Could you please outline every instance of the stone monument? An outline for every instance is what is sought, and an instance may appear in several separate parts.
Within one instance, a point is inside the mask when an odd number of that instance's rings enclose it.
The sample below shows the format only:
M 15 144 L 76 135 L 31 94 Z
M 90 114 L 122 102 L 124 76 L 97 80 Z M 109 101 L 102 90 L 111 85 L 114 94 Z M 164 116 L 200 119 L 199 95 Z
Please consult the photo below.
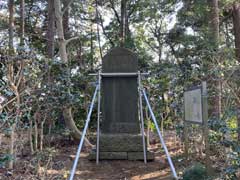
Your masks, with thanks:
M 100 153 L 99 159 L 118 159 L 139 160 L 143 160 L 143 149 L 142 136 L 140 133 L 140 128 L 138 106 L 138 91 L 137 76 L 138 75 L 134 76 L 102 76 L 102 96 L 101 103 L 102 116 L 99 151 Z M 123 48 L 113 48 L 108 54 L 103 57 L 102 73 L 137 73 L 138 69 L 138 62 L 136 54 L 127 49 Z M 90 154 L 89 159 L 96 159 L 96 152 L 92 151 Z M 153 160 L 153 154 L 148 151 L 147 156 L 147 160 Z

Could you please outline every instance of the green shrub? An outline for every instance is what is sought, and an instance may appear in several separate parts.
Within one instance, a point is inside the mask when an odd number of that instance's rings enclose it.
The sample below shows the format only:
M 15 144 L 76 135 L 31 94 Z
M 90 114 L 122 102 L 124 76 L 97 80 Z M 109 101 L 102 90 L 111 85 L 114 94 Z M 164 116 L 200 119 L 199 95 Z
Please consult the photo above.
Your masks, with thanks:
M 195 164 L 191 167 L 186 169 L 184 172 L 183 176 L 183 180 L 206 180 L 207 178 L 207 171 L 204 165 L 203 165 L 199 163 L 198 163 L 196 164 Z
M 2 156 L 0 156 L 0 168 L 1 168 L 5 167 L 6 163 L 10 161 L 11 160 L 13 160 L 13 157 L 9 154 L 5 154 Z

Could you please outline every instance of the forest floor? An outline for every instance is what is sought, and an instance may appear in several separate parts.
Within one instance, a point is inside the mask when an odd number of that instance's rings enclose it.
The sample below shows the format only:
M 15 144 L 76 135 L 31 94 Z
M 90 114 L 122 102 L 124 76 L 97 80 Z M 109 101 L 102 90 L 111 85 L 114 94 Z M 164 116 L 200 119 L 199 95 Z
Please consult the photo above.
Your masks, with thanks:
M 10 170 L 0 167 L 0 180 L 10 179 L 17 180 L 33 180 L 37 179 L 42 180 L 60 180 L 67 179 L 73 163 L 78 143 L 67 139 L 60 139 L 55 138 L 50 144 L 49 148 L 44 148 L 44 152 L 31 155 L 27 147 L 26 147 L 24 151 L 19 154 L 13 170 Z M 149 149 L 155 153 L 155 160 L 147 163 L 147 166 L 141 161 L 128 161 L 124 160 L 100 161 L 100 165 L 96 165 L 95 161 L 90 161 L 86 158 L 90 150 L 85 148 L 81 155 L 78 165 L 75 177 L 75 180 L 151 180 L 160 179 L 164 180 L 171 179 L 171 172 L 163 150 L 161 147 L 160 143 L 154 140 L 154 144 L 150 145 Z M 181 160 L 182 152 L 182 147 L 178 138 L 176 138 L 174 131 L 166 131 L 164 138 L 169 148 L 169 151 L 173 158 L 174 163 L 178 172 L 183 169 Z

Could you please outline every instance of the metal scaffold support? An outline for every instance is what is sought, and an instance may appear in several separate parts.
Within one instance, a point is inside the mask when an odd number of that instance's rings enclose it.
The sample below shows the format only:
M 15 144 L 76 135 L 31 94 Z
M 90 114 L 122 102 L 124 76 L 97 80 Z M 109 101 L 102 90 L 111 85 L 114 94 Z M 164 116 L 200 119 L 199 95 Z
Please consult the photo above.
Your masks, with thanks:
M 146 165 L 147 161 L 147 150 L 145 141 L 144 128 L 144 121 L 143 114 L 142 99 L 142 94 L 141 90 L 142 86 L 141 81 L 141 74 L 142 73 L 138 72 L 138 86 L 139 100 L 140 116 L 141 133 L 142 134 L 143 148 L 144 162 Z
M 151 115 L 153 121 L 157 130 L 160 140 L 160 141 L 162 145 L 168 160 L 168 162 L 170 166 L 173 176 L 176 179 L 178 179 L 178 177 L 174 166 L 169 153 L 166 145 L 162 136 L 161 132 L 157 123 L 156 118 L 153 112 L 148 99 L 146 93 L 144 89 L 142 89 L 142 91 L 144 98 L 146 102 Z
M 95 90 L 89 109 L 86 121 L 77 151 L 73 166 L 71 171 L 69 180 L 73 180 L 76 170 L 83 144 L 90 120 L 93 109 L 94 104 L 97 96 L 98 94 L 98 98 L 97 119 L 97 132 L 96 153 L 96 163 L 98 166 L 99 162 L 99 151 L 100 121 L 100 117 L 101 107 L 100 109 L 101 101 L 101 85 L 102 77 L 106 76 L 107 77 L 120 77 L 125 76 L 129 77 L 136 76 L 138 77 L 138 85 L 139 103 L 140 115 L 139 113 L 141 130 L 143 145 L 143 150 L 144 162 L 146 165 L 147 161 L 147 149 L 145 141 L 144 128 L 143 107 L 142 97 L 143 95 L 151 115 L 153 121 L 155 125 L 162 145 L 166 155 L 174 178 L 178 179 L 176 171 L 165 143 L 162 136 L 161 132 L 159 128 L 154 114 L 151 107 L 145 91 L 141 83 L 141 75 L 146 75 L 149 73 L 139 73 L 141 72 L 133 73 L 102 73 L 99 70 L 98 74 L 90 74 L 93 75 L 98 75 L 98 83 Z
M 97 93 L 99 89 L 99 83 L 96 87 L 92 100 L 90 106 L 87 117 L 84 129 L 80 141 L 76 155 L 73 166 L 71 172 L 69 180 L 73 180 L 77 166 L 79 158 L 80 158 L 80 155 L 82 148 L 84 140 L 87 130 L 90 120 L 90 119 L 92 112 L 93 108 Z
M 97 125 L 97 136 L 96 151 L 96 163 L 98 166 L 99 162 L 99 147 L 100 131 L 100 115 L 101 107 L 100 109 L 101 103 L 101 74 L 99 73 L 101 73 L 99 70 L 98 75 L 98 84 L 99 88 L 98 93 L 98 110 Z

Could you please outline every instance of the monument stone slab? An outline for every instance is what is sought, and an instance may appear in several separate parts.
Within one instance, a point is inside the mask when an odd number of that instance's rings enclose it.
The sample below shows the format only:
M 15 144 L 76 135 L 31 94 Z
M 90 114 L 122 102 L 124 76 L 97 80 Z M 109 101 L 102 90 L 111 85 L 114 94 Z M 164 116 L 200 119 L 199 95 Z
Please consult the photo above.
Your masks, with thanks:
M 136 54 L 129 50 L 125 48 L 114 48 L 104 56 L 103 60 L 102 69 L 102 73 L 136 73 L 136 76 L 102 76 L 102 83 L 101 92 L 102 96 L 101 103 L 102 117 L 100 138 L 99 151 L 99 159 L 120 159 L 139 160 L 143 160 L 143 149 L 142 136 L 140 133 L 140 129 L 138 107 L 138 80 L 137 82 L 138 60 Z M 94 160 L 96 157 L 96 152 L 93 150 L 89 157 L 90 160 Z M 149 151 L 146 158 L 153 161 L 153 155 Z
M 102 77 L 102 93 L 103 109 L 102 133 L 138 133 L 140 132 L 138 120 L 138 105 L 137 76 L 135 77 Z M 124 48 L 115 48 L 108 53 L 103 59 L 103 65 L 102 69 L 103 73 L 114 73 L 133 72 L 137 72 L 137 68 L 138 64 L 137 56 L 132 52 Z

